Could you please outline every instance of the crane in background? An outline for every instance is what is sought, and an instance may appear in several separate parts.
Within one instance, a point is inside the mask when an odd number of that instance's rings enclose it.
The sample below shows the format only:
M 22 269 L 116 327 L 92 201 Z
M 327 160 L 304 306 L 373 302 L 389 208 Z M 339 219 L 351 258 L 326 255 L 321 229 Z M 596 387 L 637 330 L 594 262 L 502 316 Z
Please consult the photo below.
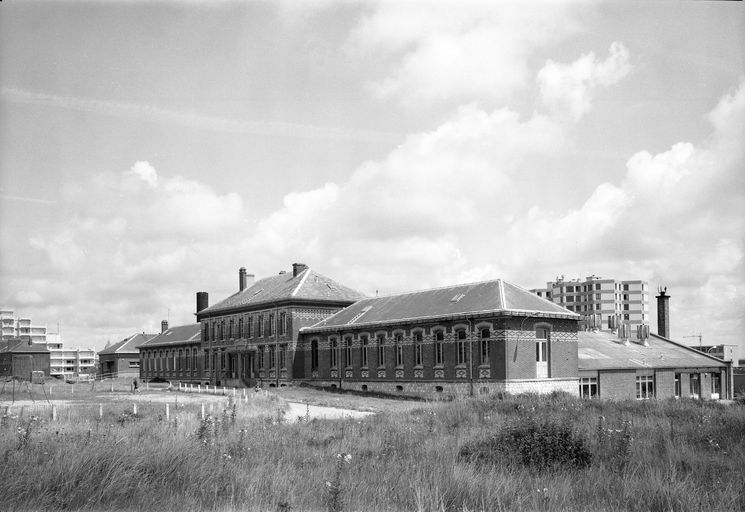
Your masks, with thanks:
M 683 336 L 683 338 L 698 338 L 699 342 L 699 346 L 701 349 L 702 343 L 702 334 L 700 333 L 698 334 L 686 336 Z

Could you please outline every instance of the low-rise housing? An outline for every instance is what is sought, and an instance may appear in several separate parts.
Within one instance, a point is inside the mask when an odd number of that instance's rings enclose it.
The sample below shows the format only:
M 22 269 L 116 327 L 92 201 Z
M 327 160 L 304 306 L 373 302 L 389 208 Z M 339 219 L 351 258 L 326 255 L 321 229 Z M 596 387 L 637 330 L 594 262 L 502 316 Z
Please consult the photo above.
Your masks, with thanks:
M 156 334 L 147 334 L 143 332 L 134 334 L 98 352 L 99 370 L 99 376 L 102 378 L 137 377 L 140 373 L 140 354 L 138 348 L 147 341 L 156 336 Z M 167 330 L 167 321 L 164 326 Z

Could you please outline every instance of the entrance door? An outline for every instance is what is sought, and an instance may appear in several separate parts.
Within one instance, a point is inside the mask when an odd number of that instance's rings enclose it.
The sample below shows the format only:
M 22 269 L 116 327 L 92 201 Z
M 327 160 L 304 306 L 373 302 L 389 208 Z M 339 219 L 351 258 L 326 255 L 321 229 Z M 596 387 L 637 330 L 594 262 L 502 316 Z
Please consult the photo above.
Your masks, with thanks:
M 543 379 L 548 378 L 548 330 L 544 328 L 538 328 L 536 331 L 536 378 Z

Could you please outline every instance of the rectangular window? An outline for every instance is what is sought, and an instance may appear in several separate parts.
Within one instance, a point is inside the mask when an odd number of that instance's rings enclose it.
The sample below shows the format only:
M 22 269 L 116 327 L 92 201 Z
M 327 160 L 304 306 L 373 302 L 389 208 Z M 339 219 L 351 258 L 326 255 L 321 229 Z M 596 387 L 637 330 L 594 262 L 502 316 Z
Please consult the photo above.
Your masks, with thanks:
M 344 345 L 344 367 L 352 367 L 352 338 L 345 338 Z
M 377 337 L 378 347 L 377 351 L 378 357 L 378 366 L 381 367 L 385 366 L 385 335 L 378 335 Z
M 712 386 L 711 389 L 712 399 L 721 399 L 721 375 L 718 373 L 711 373 L 711 382 Z
M 443 351 L 444 335 L 443 331 L 437 331 L 435 334 L 435 365 L 443 365 L 444 357 Z
M 457 332 L 457 364 L 466 364 L 468 360 L 468 354 L 466 338 L 466 332 L 463 330 Z
M 194 349 L 192 355 L 192 365 L 194 370 L 197 370 L 198 368 L 197 364 L 198 360 L 198 354 L 196 349 Z
M 203 323 L 203 341 L 209 341 L 209 326 L 206 322 L 204 325 Z
M 490 329 L 481 329 L 481 365 L 490 365 Z
M 312 340 L 311 345 L 311 363 L 312 369 L 318 369 L 319 353 L 318 340 Z
M 220 339 L 223 340 L 225 339 L 226 331 L 226 329 L 225 320 L 221 320 L 220 325 Z
M 423 366 L 423 353 L 422 346 L 423 338 L 421 332 L 414 333 L 415 362 L 415 365 L 419 366 Z
M 282 344 L 279 348 L 279 364 L 280 368 L 285 369 L 286 367 L 286 356 L 287 346 L 286 344 Z
M 244 336 L 244 322 L 243 318 L 240 318 L 238 322 L 238 336 L 239 338 L 243 338 Z
M 253 336 L 253 316 L 249 316 L 248 318 L 247 335 L 249 338 Z
M 674 380 L 674 394 L 675 398 L 680 398 L 681 396 L 681 374 L 679 373 L 675 373 Z
M 567 285 L 566 290 L 567 293 L 574 292 L 574 286 L 568 286 Z
M 586 378 L 580 378 L 580 396 L 583 398 L 592 398 L 598 396 L 598 388 L 597 377 L 590 377 Z
M 281 312 L 283 313 L 280 313 L 280 335 L 283 335 L 287 334 L 287 316 L 285 312 Z
M 574 302 L 574 297 L 572 296 L 567 296 L 566 298 L 566 302 Z
M 395 337 L 395 352 L 396 366 L 403 366 L 403 356 L 402 335 L 398 333 Z
M 268 346 L 269 358 L 269 368 L 275 368 L 275 353 L 276 347 L 274 346 Z
M 272 336 L 274 331 L 274 314 L 269 314 L 267 322 L 266 331 L 267 329 L 267 336 Z
M 259 315 L 258 318 L 257 322 L 258 330 L 258 336 L 263 338 L 264 334 L 264 322 L 263 315 Z
M 337 358 L 338 342 L 336 338 L 332 338 L 330 341 L 330 352 L 331 366 L 332 368 L 336 368 L 337 364 Z
M 654 398 L 654 377 L 649 375 L 645 376 L 636 376 L 636 395 L 637 399 L 647 399 Z
M 228 339 L 230 339 L 234 338 L 234 319 L 231 318 L 229 321 Z
M 258 346 L 257 349 L 257 357 L 258 361 L 257 362 L 259 369 L 263 369 L 265 360 L 264 355 L 264 346 Z
M 369 341 L 367 336 L 362 336 L 361 339 L 360 362 L 360 366 L 367 369 L 368 363 L 368 345 Z

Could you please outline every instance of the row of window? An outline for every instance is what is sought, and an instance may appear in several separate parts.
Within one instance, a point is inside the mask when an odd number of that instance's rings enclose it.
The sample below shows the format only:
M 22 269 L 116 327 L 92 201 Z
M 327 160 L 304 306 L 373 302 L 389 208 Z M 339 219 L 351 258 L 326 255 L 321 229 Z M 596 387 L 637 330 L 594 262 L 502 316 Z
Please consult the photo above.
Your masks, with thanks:
M 341 348 L 337 337 L 331 337 L 330 342 L 330 368 L 337 368 L 341 356 L 341 366 L 350 368 L 353 364 L 352 337 L 343 337 Z M 456 330 L 456 365 L 468 364 L 469 356 L 469 343 L 466 330 Z M 536 360 L 544 363 L 547 359 L 549 329 L 539 327 L 536 331 Z M 480 365 L 488 365 L 490 360 L 490 329 L 480 329 L 480 337 L 478 341 Z M 442 366 L 444 362 L 444 331 L 439 330 L 434 333 L 434 366 Z M 421 332 L 417 332 L 413 334 L 414 356 L 414 366 L 423 366 L 423 340 Z M 396 366 L 404 366 L 403 336 L 399 333 L 393 337 L 393 352 Z M 361 346 L 359 352 L 359 367 L 368 367 L 370 338 L 366 335 L 360 335 Z M 386 336 L 381 334 L 376 337 L 377 345 L 377 365 L 383 368 L 386 364 Z M 311 343 L 311 369 L 317 369 L 319 365 L 319 341 L 315 338 Z
M 199 349 L 195 348 L 187 348 L 185 349 L 161 350 L 157 351 L 153 350 L 144 352 L 141 356 L 144 371 L 152 372 L 165 371 L 198 370 L 198 359 Z
M 288 321 L 286 312 L 279 312 L 278 325 L 275 325 L 275 317 L 274 313 L 252 315 L 248 315 L 244 322 L 244 317 L 237 318 L 237 323 L 234 318 L 217 320 L 203 322 L 203 341 L 209 341 L 226 340 L 235 338 L 272 337 L 277 330 L 279 335 L 285 335 L 288 331 Z
M 279 358 L 279 366 L 282 370 L 287 368 L 287 344 L 280 344 L 276 352 L 272 346 L 259 346 L 257 354 L 257 363 L 258 369 L 271 369 L 275 368 L 275 355 Z
M 655 378 L 651 375 L 638 375 L 636 378 L 636 399 L 649 399 L 655 397 Z M 599 390 L 597 377 L 584 377 L 580 379 L 580 396 L 584 398 L 590 398 L 599 396 Z M 689 374 L 689 396 L 695 398 L 700 397 L 700 374 Z M 711 373 L 711 392 L 713 396 L 719 397 L 721 392 L 721 376 L 716 373 Z M 681 373 L 676 373 L 674 379 L 674 395 L 677 399 L 682 396 Z

